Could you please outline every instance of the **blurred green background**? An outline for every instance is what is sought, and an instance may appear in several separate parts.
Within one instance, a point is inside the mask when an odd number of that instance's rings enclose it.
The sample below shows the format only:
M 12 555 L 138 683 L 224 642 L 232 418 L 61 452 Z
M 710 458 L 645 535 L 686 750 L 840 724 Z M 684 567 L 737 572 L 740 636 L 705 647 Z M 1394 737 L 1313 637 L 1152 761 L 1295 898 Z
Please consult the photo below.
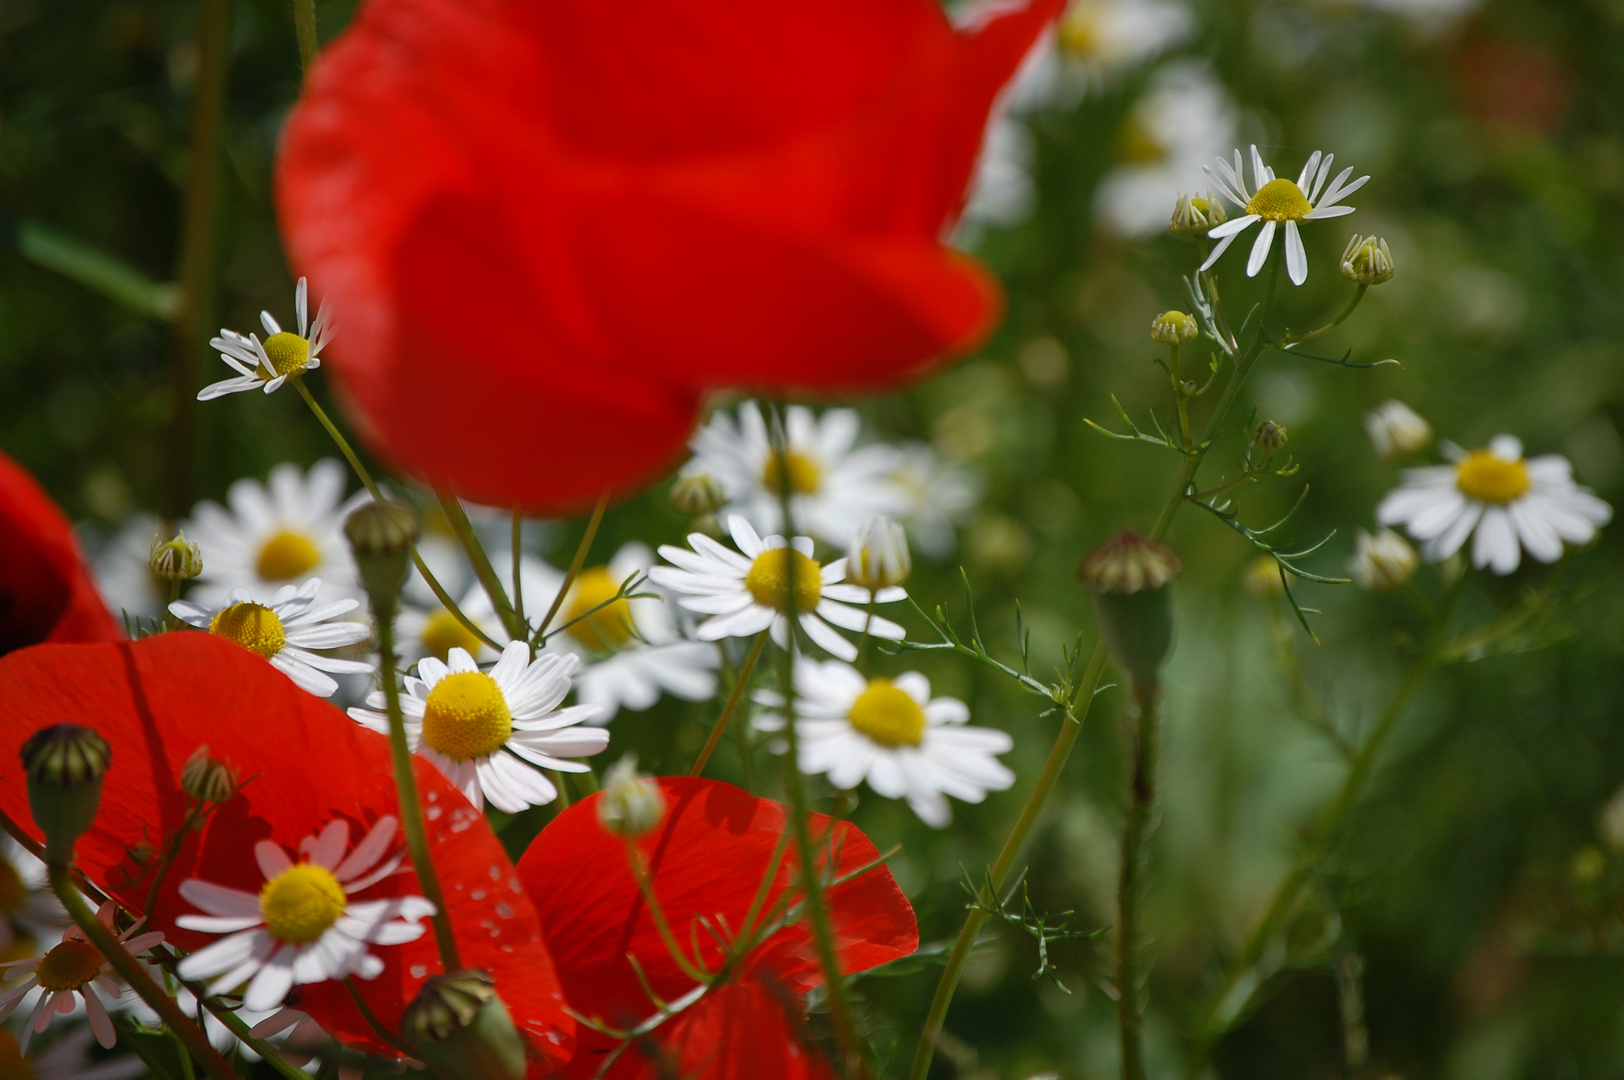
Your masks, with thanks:
M 1311 277 L 1284 299 L 1283 321 L 1306 327 L 1346 302 L 1335 262 L 1351 230 L 1386 236 L 1399 270 L 1325 346 L 1403 365 L 1359 371 L 1268 355 L 1246 390 L 1249 406 L 1287 426 L 1300 474 L 1241 489 L 1238 510 L 1253 525 L 1274 519 L 1308 486 L 1296 536 L 1338 535 L 1305 565 L 1334 577 L 1398 471 L 1379 463 L 1362 430 L 1363 413 L 1390 396 L 1408 401 L 1446 437 L 1472 447 L 1503 431 L 1572 460 L 1578 478 L 1616 506 L 1624 502 L 1624 318 L 1624 2 L 1496 0 L 1484 3 L 1207 2 L 1149 19 L 1124 48 L 1103 31 L 1122 0 L 1073 12 L 1066 56 L 1020 98 L 989 176 L 1007 189 L 959 235 L 1007 284 L 1010 313 L 978 356 L 903 396 L 860 403 L 875 438 L 923 439 L 987 476 L 987 497 L 951 559 L 922 566 L 909 587 L 921 601 L 964 614 L 958 566 L 970 573 L 988 642 L 1011 657 L 1018 597 L 1044 668 L 1091 622 L 1074 574 L 1082 553 L 1120 527 L 1148 527 L 1177 469 L 1165 451 L 1100 437 L 1082 419 L 1112 424 L 1111 393 L 1137 418 L 1167 402 L 1147 329 L 1153 314 L 1180 306 L 1195 248 L 1160 231 L 1172 201 L 1155 183 L 1191 190 L 1210 148 L 1257 142 L 1284 176 L 1317 147 L 1372 175 L 1354 219 L 1307 227 Z M 1463 623 L 1482 624 L 1546 589 L 1538 627 L 1506 648 L 1428 678 L 1270 964 L 1273 974 L 1213 1059 L 1223 1078 L 1435 1077 L 1464 1080 L 1624 1076 L 1624 859 L 1597 832 L 1600 811 L 1624 779 L 1624 564 L 1616 525 L 1592 548 L 1502 579 L 1471 573 L 1460 604 Z M 73 240 L 161 283 L 176 278 L 198 23 L 193 0 L 5 0 L 0 18 L 0 447 L 34 471 L 94 541 L 134 514 L 221 495 L 231 480 L 332 453 L 294 395 L 237 395 L 200 407 L 190 463 L 170 455 L 174 326 L 48 268 Z M 1364 731 L 1396 685 L 1416 618 L 1404 599 L 1307 584 L 1318 644 L 1243 586 L 1251 552 L 1217 521 L 1185 512 L 1171 536 L 1184 559 L 1178 648 L 1170 673 L 1160 816 L 1149 867 L 1150 1051 L 1153 1076 L 1181 1075 L 1190 1019 L 1288 867 L 1299 836 L 1342 777 L 1336 753 L 1300 719 L 1276 650 L 1282 634 L 1330 716 L 1348 734 Z M 964 916 L 960 872 L 988 864 L 1040 765 L 1057 723 L 996 675 L 935 655 L 918 661 L 941 691 L 966 697 L 977 721 L 1013 732 L 1017 788 L 957 812 L 950 831 L 928 831 L 901 806 L 865 794 L 854 817 L 881 847 L 904 845 L 893 867 L 919 911 L 926 956 L 858 983 L 886 1076 L 903 1072 L 938 970 L 930 961 Z M 1063 992 L 1033 978 L 1033 942 L 1006 927 L 975 955 L 950 1017 L 938 1075 L 1106 1077 L 1116 1069 L 1109 938 L 1055 948 Z M 234 0 L 212 326 L 251 327 L 261 307 L 286 315 L 291 287 L 270 205 L 269 178 L 280 123 L 298 90 L 297 50 L 286 0 Z M 1027 853 L 1034 904 L 1097 928 L 1111 922 L 1124 769 L 1122 693 L 1100 695 L 1061 789 Z M 669 701 L 614 721 L 615 744 L 676 772 L 688 763 L 715 708 Z M 600 552 L 630 538 L 674 542 L 684 529 L 661 488 L 609 512 Z M 1240 275 L 1241 248 L 1219 264 L 1236 313 L 1261 291 Z M 1369 1061 L 1350 1067 L 1344 1011 L 1363 1012 Z M 1154 96 L 1194 84 L 1205 97 L 1168 120 Z M 320 0 L 323 38 L 341 32 L 353 5 Z M 580 522 L 547 533 L 554 562 L 567 562 Z M 1233 472 L 1240 442 L 1213 451 L 1205 478 Z M 546 817 L 537 811 L 503 833 L 516 850 Z M 212 357 L 197 355 L 193 389 L 226 374 Z M 1152 225 L 1111 192 L 1150 192 Z M 728 739 L 711 774 L 736 779 L 738 756 Z

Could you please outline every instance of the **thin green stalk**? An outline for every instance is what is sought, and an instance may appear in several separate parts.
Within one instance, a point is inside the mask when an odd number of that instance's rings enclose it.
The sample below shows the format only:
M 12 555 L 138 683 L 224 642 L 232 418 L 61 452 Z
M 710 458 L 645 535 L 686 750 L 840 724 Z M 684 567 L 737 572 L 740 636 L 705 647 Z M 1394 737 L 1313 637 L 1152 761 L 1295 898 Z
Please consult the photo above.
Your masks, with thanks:
M 541 622 L 536 634 L 537 641 L 541 639 L 560 609 L 571 587 L 578 576 L 592 545 L 608 504 L 610 495 L 606 490 L 600 497 L 591 516 L 558 592 Z
M 1155 792 L 1160 715 L 1160 685 L 1134 683 L 1133 692 L 1138 708 L 1128 806 L 1122 842 L 1118 894 L 1117 949 L 1117 1006 L 1123 1080 L 1145 1080 L 1142 1033 L 1143 1015 L 1138 964 L 1139 914 L 1145 840 L 1150 828 Z
M 141 963 L 131 956 L 110 930 L 100 922 L 73 885 L 67 863 L 53 861 L 47 865 L 50 886 L 70 917 L 89 941 L 148 1005 L 157 1013 L 169 1030 L 179 1036 L 191 1053 L 211 1076 L 224 1080 L 240 1079 L 239 1075 L 219 1052 L 214 1049 L 198 1026 L 181 1012 L 177 1004 L 152 978 Z
M 523 515 L 520 509 L 516 508 L 512 511 L 510 539 L 510 580 L 513 593 L 513 602 L 518 621 L 522 625 L 528 625 L 525 616 L 522 583 L 522 535 Z
M 446 516 L 448 524 L 467 555 L 476 577 L 487 594 L 494 610 L 511 640 L 527 640 L 527 627 L 518 621 L 517 615 L 510 603 L 498 575 L 485 552 L 465 511 L 457 497 L 446 492 L 436 491 L 436 497 Z
M 319 47 L 315 5 L 314 0 L 293 0 L 292 7 L 302 71 L 307 75 L 315 61 Z
M 1360 284 L 1347 306 L 1330 322 L 1314 330 L 1297 335 L 1292 335 L 1270 344 L 1272 348 L 1288 349 L 1292 346 L 1317 338 L 1332 330 L 1346 320 L 1360 304 L 1368 289 L 1368 285 Z
M 751 676 L 768 638 L 768 632 L 764 630 L 758 634 L 740 670 L 722 711 L 688 774 L 692 777 L 700 776 L 728 726 L 731 718 L 748 685 Z
M 434 905 L 433 925 L 443 968 L 448 973 L 462 970 L 458 947 L 435 867 L 429 853 L 426 825 L 413 769 L 412 755 L 407 742 L 395 665 L 394 611 L 375 612 L 380 652 L 380 669 L 390 727 L 389 735 L 393 769 L 401 811 L 400 815 L 414 869 L 425 899 Z
M 639 889 L 641 896 L 659 935 L 669 954 L 688 977 L 701 984 L 708 983 L 712 975 L 702 967 L 698 956 L 691 958 L 683 951 L 671 930 L 656 893 L 641 851 L 637 848 L 635 840 L 627 839 L 625 843 L 627 860 Z

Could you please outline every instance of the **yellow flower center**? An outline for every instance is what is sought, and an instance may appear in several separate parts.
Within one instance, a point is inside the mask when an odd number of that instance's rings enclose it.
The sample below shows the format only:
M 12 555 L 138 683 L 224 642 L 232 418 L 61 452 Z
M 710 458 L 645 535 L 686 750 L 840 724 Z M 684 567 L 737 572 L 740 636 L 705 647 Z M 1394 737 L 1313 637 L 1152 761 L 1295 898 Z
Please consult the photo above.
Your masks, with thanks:
M 268 934 L 277 941 L 298 945 L 314 942 L 345 913 L 347 902 L 344 891 L 332 872 L 323 867 L 302 862 L 284 870 L 266 883 L 260 892 L 259 903 Z
M 34 1080 L 34 1072 L 31 1062 L 22 1054 L 16 1037 L 4 1029 L 0 1027 L 0 1080 Z
M 1312 208 L 1302 191 L 1293 181 L 1281 178 L 1270 181 L 1262 186 L 1246 205 L 1246 214 L 1255 214 L 1268 221 L 1292 221 L 1302 219 Z
M 634 636 L 629 604 L 623 599 L 614 599 L 619 591 L 619 585 L 605 566 L 583 570 L 578 576 L 573 586 L 565 622 L 571 622 L 568 632 L 583 646 L 601 652 L 609 652 L 626 644 Z
M 429 616 L 420 637 L 420 642 L 425 652 L 443 661 L 447 659 L 452 648 L 461 648 L 473 655 L 477 653 L 481 645 L 479 638 L 450 613 L 442 609 Z
M 1471 452 L 1458 462 L 1456 482 L 1458 490 L 1469 498 L 1485 503 L 1504 504 L 1514 501 L 1528 492 L 1530 481 L 1525 464 L 1520 460 L 1508 461 L 1495 455 L 1485 448 Z
M 1059 22 L 1057 29 L 1057 40 L 1062 49 L 1078 57 L 1087 58 L 1096 54 L 1101 48 L 1100 20 L 1096 5 L 1089 3 L 1073 3 Z
M 815 461 L 798 451 L 788 450 L 781 459 L 777 454 L 770 455 L 763 466 L 762 481 L 765 490 L 775 495 L 783 491 L 784 483 L 782 466 L 787 466 L 789 487 L 792 494 L 810 494 L 818 492 L 821 485 L 821 469 Z
M 0 917 L 8 915 L 21 909 L 27 899 L 28 889 L 16 869 L 7 859 L 0 857 Z
M 94 946 L 80 939 L 67 939 L 47 952 L 40 962 L 37 973 L 40 986 L 48 991 L 76 991 L 88 984 L 100 973 L 104 962 L 102 955 Z
M 275 656 L 285 646 L 285 633 L 279 616 L 269 608 L 255 602 L 241 602 L 224 608 L 211 619 L 209 633 L 226 638 L 267 659 Z
M 284 331 L 270 336 L 263 344 L 263 349 L 277 375 L 286 375 L 302 370 L 308 361 L 310 346 L 307 340 L 295 334 Z
M 428 694 L 422 728 L 423 741 L 431 748 L 457 761 L 486 757 L 495 752 L 508 740 L 512 731 L 511 713 L 500 688 L 490 676 L 478 671 L 448 674 Z
M 788 610 L 792 588 L 794 609 L 800 614 L 813 610 L 821 599 L 821 567 L 818 562 L 792 549 L 776 548 L 767 550 L 755 558 L 744 579 L 745 586 L 757 603 L 781 612 Z M 791 570 L 786 574 L 786 553 Z
M 273 535 L 261 546 L 256 563 L 256 572 L 261 579 L 270 582 L 284 582 L 303 577 L 321 563 L 321 553 L 315 544 L 307 535 L 285 529 Z
M 925 712 L 912 697 L 885 678 L 876 678 L 869 681 L 866 688 L 856 699 L 850 709 L 849 720 L 853 728 L 874 742 L 887 747 L 916 746 L 921 742 L 926 723 Z
M 1146 165 L 1158 163 L 1166 156 L 1166 149 L 1143 124 L 1131 120 L 1123 130 L 1120 142 L 1120 154 L 1123 161 L 1129 164 Z

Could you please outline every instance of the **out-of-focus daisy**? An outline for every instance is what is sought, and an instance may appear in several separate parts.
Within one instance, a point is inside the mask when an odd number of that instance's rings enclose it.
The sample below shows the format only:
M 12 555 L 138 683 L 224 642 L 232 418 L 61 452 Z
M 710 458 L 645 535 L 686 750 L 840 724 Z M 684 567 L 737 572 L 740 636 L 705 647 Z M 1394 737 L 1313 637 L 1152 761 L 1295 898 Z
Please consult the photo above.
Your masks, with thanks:
M 65 929 L 69 921 L 59 902 L 46 888 L 46 873 L 44 864 L 6 835 L 0 833 L 0 961 L 20 959 L 24 951 L 55 938 Z
M 481 672 L 468 652 L 454 648 L 445 664 L 428 656 L 417 663 L 417 677 L 406 677 L 402 706 L 409 747 L 435 764 L 479 809 L 487 801 L 508 814 L 553 801 L 558 790 L 539 769 L 586 773 L 590 766 L 573 759 L 597 754 L 607 746 L 609 735 L 603 729 L 578 726 L 600 715 L 599 705 L 559 707 L 571 687 L 571 678 L 580 663 L 578 657 L 546 654 L 531 661 L 526 642 L 510 642 L 490 673 Z M 368 708 L 350 708 L 350 716 L 374 731 L 389 732 L 383 692 L 377 690 L 367 697 Z
M 301 277 L 296 285 L 295 298 L 297 333 L 285 331 L 268 311 L 261 311 L 261 321 L 267 336 L 263 344 L 253 332 L 247 335 L 223 328 L 220 336 L 211 339 L 210 346 L 219 352 L 221 359 L 237 373 L 235 377 L 211 384 L 198 393 L 198 400 L 205 401 L 232 393 L 261 389 L 268 394 L 280 388 L 289 377 L 297 377 L 320 366 L 320 353 L 333 335 L 325 306 L 320 307 L 312 325 L 308 317 L 307 281 Z
M 693 533 L 688 538 L 692 551 L 666 544 L 658 552 L 673 566 L 652 568 L 652 581 L 678 595 L 680 603 L 689 610 L 713 616 L 695 629 L 695 636 L 704 641 L 750 636 L 768 629 L 779 647 L 788 647 L 788 611 L 792 600 L 801 628 L 813 642 L 833 655 L 848 660 L 856 659 L 857 647 L 835 630 L 835 626 L 896 641 L 905 637 L 902 626 L 853 606 L 904 600 L 907 592 L 899 587 L 872 592 L 845 582 L 846 558 L 822 566 L 812 557 L 814 546 L 810 537 L 796 537 L 791 544 L 787 574 L 784 536 L 761 537 L 742 516 L 731 515 L 727 524 L 739 552 L 732 551 L 704 534 Z
M 786 447 L 782 469 L 770 440 L 767 426 L 757 402 L 747 401 L 738 406 L 738 419 L 719 409 L 691 441 L 695 466 L 720 480 L 729 501 L 726 511 L 743 517 L 764 533 L 782 528 L 781 498 L 786 479 L 791 493 L 792 518 L 811 535 L 842 549 L 862 523 L 876 515 L 899 515 L 899 493 L 890 478 L 898 463 L 895 448 L 881 445 L 855 447 L 862 426 L 856 411 L 832 408 L 819 417 L 806 407 L 792 406 L 784 411 Z
M 1401 535 L 1390 529 L 1381 529 L 1374 536 L 1361 529 L 1357 534 L 1355 551 L 1348 565 L 1350 574 L 1359 587 L 1372 592 L 1388 592 L 1400 588 L 1410 580 L 1418 566 L 1419 557 L 1416 551 Z
M 300 587 L 283 586 L 266 605 L 252 600 L 247 590 L 234 590 L 225 606 L 214 608 L 184 600 L 170 604 L 170 612 L 187 624 L 230 640 L 266 659 L 309 693 L 328 698 L 339 688 L 337 682 L 322 672 L 365 675 L 373 670 L 369 663 L 341 659 L 312 652 L 356 645 L 371 636 L 368 625 L 339 618 L 358 608 L 359 601 L 347 599 L 316 606 L 322 582 L 313 578 Z
M 927 678 L 915 671 L 892 678 L 865 679 L 854 667 L 838 661 L 820 662 L 802 657 L 795 665 L 796 719 L 800 771 L 810 775 L 826 773 L 835 787 L 850 790 L 865 780 L 881 796 L 904 799 L 925 823 L 940 829 L 952 820 L 947 796 L 978 804 L 988 791 L 1003 791 L 1013 785 L 1014 774 L 995 757 L 1013 747 L 1010 735 L 1000 730 L 964 726 L 970 714 L 965 703 L 951 698 L 932 698 Z M 762 731 L 783 731 L 784 716 L 770 712 L 753 721 Z M 772 708 L 783 708 L 782 695 L 763 691 L 756 700 Z
M 0 1076 L 17 1080 L 132 1080 L 147 1073 L 147 1065 L 134 1055 L 120 1055 L 98 1063 L 92 1060 L 89 1049 L 93 1034 L 87 1026 L 79 1025 L 70 1029 L 43 1048 L 38 1048 L 25 1057 L 23 1047 L 9 1031 L 0 1027 Z
M 263 601 L 287 584 L 319 576 L 336 595 L 355 595 L 358 587 L 353 563 L 341 526 L 348 513 L 369 497 L 363 491 L 345 502 L 345 469 L 339 462 L 325 458 L 305 473 L 288 462 L 273 467 L 266 486 L 248 478 L 235 482 L 228 491 L 229 510 L 213 502 L 200 503 L 185 530 L 202 550 L 203 572 L 193 583 L 192 599 L 205 604 L 219 604 L 236 589 L 246 589 L 253 599 Z
M 1072 0 L 1053 33 L 1042 38 L 1010 84 L 1009 108 L 1017 114 L 1051 107 L 1072 108 L 1085 96 L 1189 39 L 1197 24 L 1190 7 L 1175 0 Z M 997 0 L 984 3 L 962 5 L 955 9 L 955 22 L 961 26 L 972 25 L 987 12 L 999 9 Z
M 397 827 L 396 818 L 381 817 L 351 851 L 348 823 L 338 819 L 299 844 L 300 861 L 295 862 L 280 845 L 267 839 L 257 842 L 253 852 L 266 884 L 254 894 L 192 878 L 180 884 L 180 896 L 205 914 L 182 914 L 175 919 L 181 928 L 226 936 L 184 957 L 176 972 L 186 980 L 210 980 L 209 993 L 227 992 L 246 983 L 245 1008 L 267 1012 L 280 1006 L 293 986 L 355 976 L 371 980 L 384 970 L 384 962 L 369 951 L 369 945 L 398 945 L 415 940 L 425 932 L 420 920 L 434 913 L 433 905 L 418 895 L 357 902 L 352 897 L 399 870 L 403 854 L 388 855 Z
M 1428 421 L 1403 402 L 1393 399 L 1389 399 L 1367 414 L 1364 421 L 1367 433 L 1378 455 L 1385 461 L 1396 461 L 1425 449 L 1432 442 L 1433 430 Z
M 1213 228 L 1208 235 L 1219 242 L 1199 269 L 1209 269 L 1239 234 L 1258 221 L 1263 223 L 1248 260 L 1247 275 L 1256 277 L 1269 255 L 1277 228 L 1284 224 L 1287 273 L 1293 283 L 1300 286 L 1307 278 L 1306 254 L 1300 235 L 1299 222 L 1337 217 L 1353 213 L 1356 209 L 1340 203 L 1370 180 L 1368 175 L 1349 181 L 1353 168 L 1347 167 L 1327 184 L 1335 155 L 1312 152 L 1295 182 L 1276 177 L 1272 168 L 1265 166 L 1255 143 L 1250 150 L 1255 193 L 1245 183 L 1241 152 L 1235 149 L 1232 162 L 1217 158 L 1217 170 L 1203 166 L 1221 193 L 1241 210 L 1243 214 Z
M 991 120 L 985 135 L 970 193 L 961 217 L 960 235 L 955 234 L 955 243 L 966 248 L 974 247 L 979 234 L 965 231 L 982 225 L 1006 227 L 1020 224 L 1030 216 L 1034 199 L 1034 185 L 1030 172 L 1033 155 L 1032 136 L 1022 121 L 1007 115 L 998 115 Z
M 1511 435 L 1498 435 L 1484 448 L 1467 451 L 1446 442 L 1444 451 L 1454 464 L 1406 470 L 1404 484 L 1385 497 L 1376 510 L 1378 523 L 1404 526 L 1423 546 L 1423 556 L 1432 563 L 1453 556 L 1475 532 L 1471 557 L 1475 567 L 1488 566 L 1502 576 L 1516 570 L 1523 549 L 1540 562 L 1551 563 L 1560 558 L 1566 544 L 1587 544 L 1612 517 L 1612 508 L 1589 490 L 1573 483 L 1569 461 L 1557 454 L 1523 459 L 1521 442 Z
M 951 553 L 957 542 L 957 527 L 971 520 L 982 495 L 985 480 L 980 473 L 968 467 L 944 462 L 928 444 L 912 443 L 899 446 L 898 462 L 890 477 L 901 495 L 901 506 L 896 516 L 920 551 L 939 559 Z
M 334 1041 L 309 1015 L 289 1007 L 283 1007 L 252 1026 L 249 1033 L 253 1038 L 276 1040 L 284 1060 L 312 1073 L 319 1072 L 319 1055 L 334 1045 Z M 337 1066 L 336 1074 L 340 1080 L 362 1080 L 365 1070 L 359 1065 L 342 1063 Z M 393 1072 L 404 1072 L 405 1061 L 396 1062 Z
M 0 969 L 9 969 L 8 978 L 23 975 L 22 981 L 0 996 L 0 1022 L 6 1019 L 36 986 L 42 991 L 28 1019 L 20 1046 L 25 1053 L 32 1035 L 45 1031 L 54 1016 L 71 1014 L 76 1009 L 76 997 L 82 1000 L 91 1029 L 102 1047 L 114 1047 L 117 1038 L 108 1010 L 98 991 L 116 1002 L 121 992 L 118 984 L 111 976 L 112 966 L 77 926 L 68 928 L 60 943 L 40 957 L 0 964 Z M 162 932 L 137 933 L 144 918 L 115 936 L 131 955 L 139 955 L 163 941 Z M 113 929 L 115 909 L 111 900 L 98 909 L 97 918 L 109 930 Z

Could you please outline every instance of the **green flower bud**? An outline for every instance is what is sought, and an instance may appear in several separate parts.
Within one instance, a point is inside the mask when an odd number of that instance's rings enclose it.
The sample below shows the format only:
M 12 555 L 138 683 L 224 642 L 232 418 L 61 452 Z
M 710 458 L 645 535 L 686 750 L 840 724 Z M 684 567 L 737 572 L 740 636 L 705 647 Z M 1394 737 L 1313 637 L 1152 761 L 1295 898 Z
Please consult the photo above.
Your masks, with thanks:
M 184 766 L 181 776 L 181 788 L 189 796 L 204 804 L 217 804 L 229 801 L 235 794 L 238 786 L 235 773 L 224 763 L 211 758 L 207 746 L 203 745 L 197 749 Z
M 665 797 L 658 783 L 636 771 L 636 756 L 628 754 L 608 770 L 597 808 L 598 821 L 607 832 L 630 839 L 634 839 L 654 829 L 663 818 L 666 807 Z
M 873 592 L 902 584 L 911 572 L 911 555 L 905 531 L 901 525 L 886 516 L 876 516 L 865 523 L 854 536 L 849 547 L 846 581 Z
M 1189 239 L 1206 238 L 1210 229 L 1227 221 L 1227 215 L 1220 200 L 1213 197 L 1210 192 L 1206 195 L 1187 196 L 1182 194 L 1178 197 L 1169 227 L 1172 234 Z
M 181 530 L 172 540 L 158 540 L 151 549 L 149 555 L 149 568 L 156 577 L 164 581 L 175 582 L 190 580 L 199 576 L 204 568 L 199 545 L 187 540 Z
M 1094 550 L 1083 561 L 1080 577 L 1090 591 L 1098 630 L 1113 659 L 1137 684 L 1152 685 L 1159 682 L 1160 670 L 1171 651 L 1173 631 L 1172 582 L 1180 570 L 1180 561 L 1171 548 L 1126 530 Z
M 496 994 L 492 977 L 484 971 L 472 970 L 431 976 L 402 1016 L 402 1031 L 432 1072 L 445 1080 L 521 1080 L 528 1073 L 525 1046 L 500 997 Z
M 1363 285 L 1376 285 L 1390 280 L 1394 275 L 1394 264 L 1386 241 L 1373 235 L 1365 238 L 1356 233 L 1351 239 L 1341 259 L 1340 268 L 1343 276 L 1356 283 Z
M 91 826 L 99 807 L 104 775 L 111 757 L 110 745 L 93 729 L 70 723 L 60 723 L 37 732 L 22 745 L 20 755 L 26 774 L 29 799 L 35 822 L 45 834 L 47 861 L 71 861 L 75 841 Z
M 1252 434 L 1252 442 L 1266 454 L 1270 454 L 1284 447 L 1289 439 L 1285 426 L 1271 420 L 1263 420 L 1258 423 Z
M 1151 338 L 1161 344 L 1176 346 L 1187 343 L 1199 336 L 1200 330 L 1195 318 L 1176 310 L 1171 310 L 1156 316 L 1151 325 Z
M 393 613 L 411 565 L 411 549 L 419 534 L 419 524 L 415 512 L 403 502 L 388 500 L 368 502 L 350 514 L 344 525 L 344 530 L 353 551 L 362 584 L 376 612 Z
M 669 496 L 672 506 L 683 514 L 695 517 L 714 513 L 727 503 L 726 495 L 720 482 L 709 474 L 701 471 L 691 471 L 685 467 L 678 475 L 670 491 Z

